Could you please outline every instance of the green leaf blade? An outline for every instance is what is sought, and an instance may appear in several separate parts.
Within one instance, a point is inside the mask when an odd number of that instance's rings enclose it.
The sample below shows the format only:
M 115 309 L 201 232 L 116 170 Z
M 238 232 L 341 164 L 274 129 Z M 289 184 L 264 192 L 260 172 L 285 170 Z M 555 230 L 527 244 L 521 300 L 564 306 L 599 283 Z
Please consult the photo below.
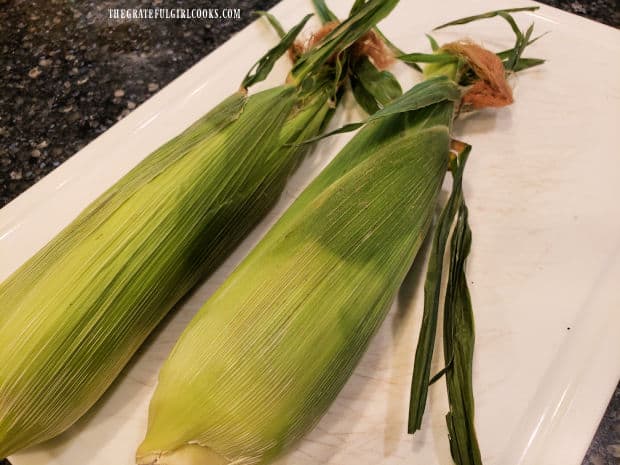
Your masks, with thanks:
M 257 62 L 250 70 L 242 82 L 242 87 L 247 88 L 258 82 L 260 82 L 264 80 L 272 69 L 278 59 L 287 51 L 312 15 L 310 14 L 304 17 L 300 22 L 290 30 L 276 46 L 271 49 L 261 58 Z
M 446 53 L 435 54 L 415 53 L 410 53 L 398 57 L 399 60 L 409 63 L 455 63 L 459 60 L 455 55 Z
M 254 12 L 257 16 L 265 17 L 281 39 L 282 39 L 286 36 L 286 32 L 284 30 L 280 22 L 270 13 L 266 11 L 259 10 Z
M 320 19 L 323 24 L 334 21 L 338 21 L 338 17 L 331 11 L 324 0 L 313 0 L 313 5 Z
M 468 23 L 483 19 L 487 19 L 495 17 L 504 14 L 519 12 L 531 11 L 535 11 L 539 9 L 538 5 L 531 7 L 526 7 L 506 9 L 496 10 L 481 14 L 477 15 L 470 16 L 448 22 L 434 28 L 434 30 L 439 30 L 451 26 L 468 24 Z
M 434 235 L 424 288 L 424 305 L 423 318 L 415 354 L 414 368 L 412 376 L 410 399 L 408 427 L 408 433 L 413 434 L 420 429 L 427 399 L 430 382 L 430 371 L 436 336 L 442 275 L 443 271 L 443 260 L 451 227 L 461 202 L 462 194 L 462 175 L 464 164 L 454 173 L 454 182 L 450 197 L 442 212 Z
M 444 311 L 444 354 L 446 362 L 451 364 L 446 372 L 446 380 L 450 410 L 446 417 L 449 434 L 451 453 L 456 465 L 482 465 L 481 457 L 474 424 L 474 401 L 472 381 L 473 358 L 475 335 L 472 305 L 465 272 L 465 264 L 471 248 L 471 232 L 468 222 L 468 210 L 462 197 L 451 243 L 451 259 Z
M 360 106 L 367 114 L 371 115 L 375 113 L 380 109 L 375 98 L 373 96 L 364 86 L 357 78 L 352 81 L 352 90 L 354 97 L 356 101 Z M 349 132 L 347 129 L 341 132 Z M 330 135 L 334 135 L 333 131 Z
M 356 78 L 359 82 L 381 107 L 385 106 L 393 100 L 402 95 L 402 88 L 391 72 L 378 70 L 370 61 L 366 56 L 356 60 L 353 72 Z

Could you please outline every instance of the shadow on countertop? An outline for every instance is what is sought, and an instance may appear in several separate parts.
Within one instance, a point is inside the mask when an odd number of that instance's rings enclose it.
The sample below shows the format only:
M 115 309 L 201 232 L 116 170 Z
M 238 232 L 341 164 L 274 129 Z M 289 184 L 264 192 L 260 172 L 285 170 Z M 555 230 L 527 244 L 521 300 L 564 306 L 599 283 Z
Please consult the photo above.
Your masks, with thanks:
M 208 8 L 240 8 L 241 20 L 160 20 L 155 24 L 148 21 L 121 21 L 108 19 L 108 8 L 163 7 L 163 0 L 143 1 L 106 1 L 37 0 L 26 2 L 14 0 L 0 0 L 0 143 L 0 208 L 36 182 L 167 84 L 254 19 L 251 11 L 268 9 L 279 0 L 211 0 Z M 615 465 L 620 463 L 620 385 L 616 390 L 582 465 Z M 547 4 L 616 27 L 620 27 L 620 13 L 614 0 L 573 1 L 569 0 L 542 0 Z M 202 1 L 176 0 L 174 8 L 193 8 L 205 6 Z M 0 465 L 9 465 L 8 461 L 0 461 Z

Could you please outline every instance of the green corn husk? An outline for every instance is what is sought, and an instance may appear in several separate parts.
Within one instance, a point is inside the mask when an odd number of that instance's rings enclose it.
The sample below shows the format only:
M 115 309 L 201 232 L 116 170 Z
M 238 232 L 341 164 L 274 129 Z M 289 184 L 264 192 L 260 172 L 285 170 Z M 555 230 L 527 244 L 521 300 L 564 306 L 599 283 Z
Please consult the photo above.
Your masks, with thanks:
M 427 80 L 370 116 L 366 125 L 297 200 L 189 324 L 160 373 L 159 382 L 151 402 L 147 434 L 137 453 L 138 465 L 254 465 L 268 463 L 300 437 L 316 423 L 342 388 L 384 317 L 427 232 L 443 178 L 448 168 L 454 176 L 453 192 L 437 227 L 425 288 L 424 330 L 419 341 L 412 390 L 411 429 L 415 429 L 424 409 L 428 380 L 433 342 L 445 245 L 455 219 L 444 318 L 445 368 L 450 404 L 447 420 L 452 456 L 459 465 L 481 463 L 474 427 L 471 373 L 474 335 L 473 316 L 464 269 L 471 238 L 461 186 L 463 170 L 470 146 L 450 139 L 450 126 L 470 85 L 480 82 L 493 86 L 460 56 L 446 54 L 429 36 L 435 55 L 413 54 L 403 57 L 417 67 L 419 62 L 432 63 L 423 71 Z M 532 42 L 530 29 L 524 34 L 518 33 L 515 48 L 497 54 L 508 73 L 540 64 L 543 60 L 520 57 L 526 45 Z M 355 122 L 332 133 L 346 132 L 364 126 Z M 511 21 L 508 9 L 493 13 Z M 372 102 L 363 108 L 374 111 L 382 107 Z M 493 106 L 508 104 L 511 96 L 500 95 L 504 100 Z M 332 16 L 323 8 L 325 18 Z
M 341 91 L 342 77 L 329 57 L 344 50 L 392 9 L 397 0 L 372 0 L 297 62 L 290 83 L 248 97 L 243 90 L 235 93 L 178 136 L 159 148 L 82 212 L 79 217 L 0 285 L 0 458 L 60 434 L 85 413 L 104 392 L 150 332 L 182 296 L 215 268 L 277 201 L 287 179 L 306 151 L 297 144 L 320 133 L 333 111 L 333 103 Z M 258 63 L 257 69 L 244 80 L 244 88 L 263 79 L 303 26 L 303 21 Z
M 452 115 L 459 90 L 444 77 L 421 84 L 376 114 L 297 200 L 198 313 L 182 335 L 162 369 L 150 407 L 148 432 L 136 455 L 140 465 L 255 465 L 269 462 L 314 425 L 340 391 L 382 321 L 427 232 L 440 188 L 448 167 Z
M 244 97 L 240 94 L 227 100 L 180 136 L 159 149 L 86 210 L 69 226 L 2 284 L 0 292 L 0 456 L 4 457 L 22 448 L 55 436 L 66 429 L 96 401 L 157 323 L 179 299 L 222 260 L 274 203 L 298 154 L 275 150 L 274 140 L 286 122 L 284 132 L 295 132 L 299 124 L 308 125 L 306 133 L 315 134 L 327 109 L 326 102 L 319 98 L 301 114 L 284 122 L 294 103 L 295 89 L 284 87 L 267 91 L 248 99 L 234 124 L 222 127 L 216 122 L 240 111 Z M 255 124 L 256 119 L 271 122 L 263 127 Z

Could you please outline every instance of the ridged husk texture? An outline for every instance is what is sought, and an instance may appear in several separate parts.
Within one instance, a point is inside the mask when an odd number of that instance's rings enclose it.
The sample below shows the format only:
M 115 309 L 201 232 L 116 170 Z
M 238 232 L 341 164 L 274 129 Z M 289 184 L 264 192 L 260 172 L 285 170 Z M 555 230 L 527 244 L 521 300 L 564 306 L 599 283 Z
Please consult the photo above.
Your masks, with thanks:
M 55 436 L 69 427 L 101 396 L 146 337 L 179 299 L 219 264 L 276 202 L 292 169 L 300 162 L 306 146 L 299 143 L 318 135 L 330 117 L 344 78 L 328 58 L 342 54 L 391 10 L 398 0 L 370 0 L 360 3 L 353 14 L 294 64 L 289 81 L 295 85 L 284 85 L 247 97 L 244 90 L 234 94 L 180 135 L 158 149 L 86 209 L 73 223 L 0 285 L 0 457 Z M 247 87 L 264 79 L 308 19 L 308 15 L 254 66 L 241 85 Z
M 418 110 L 393 115 L 368 123 L 300 196 L 278 222 L 193 319 L 160 372 L 159 383 L 151 403 L 148 432 L 137 453 L 139 464 L 178 465 L 265 464 L 305 433 L 318 421 L 345 383 L 385 315 L 426 234 L 447 167 L 453 102 L 443 101 Z
M 52 437 L 67 429 L 99 398 L 154 327 L 187 291 L 214 269 L 275 203 L 289 174 L 302 155 L 300 148 L 281 144 L 300 141 L 319 132 L 329 111 L 329 92 L 319 92 L 301 101 L 295 87 L 282 86 L 247 97 L 241 91 L 231 96 L 187 130 L 157 150 L 86 209 L 74 222 L 0 285 L 0 458 Z

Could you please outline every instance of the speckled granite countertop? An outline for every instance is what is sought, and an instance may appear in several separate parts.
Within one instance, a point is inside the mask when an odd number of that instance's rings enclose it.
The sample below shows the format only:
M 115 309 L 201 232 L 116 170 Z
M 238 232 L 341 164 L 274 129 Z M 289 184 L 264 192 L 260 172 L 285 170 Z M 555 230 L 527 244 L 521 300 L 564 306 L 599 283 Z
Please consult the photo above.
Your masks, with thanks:
M 0 140 L 0 208 L 48 173 L 196 62 L 254 19 L 250 11 L 272 7 L 279 0 L 210 0 L 209 8 L 240 8 L 242 19 L 202 21 L 159 21 L 156 28 L 147 21 L 108 21 L 107 8 L 132 8 L 140 5 L 167 6 L 186 8 L 205 6 L 201 1 L 178 0 L 172 4 L 158 0 L 95 1 L 49 0 L 0 0 Z M 582 465 L 620 465 L 620 384 L 614 395 Z M 620 12 L 615 0 L 543 0 L 548 4 L 620 28 Z M 7 461 L 0 461 L 0 465 L 8 465 Z

